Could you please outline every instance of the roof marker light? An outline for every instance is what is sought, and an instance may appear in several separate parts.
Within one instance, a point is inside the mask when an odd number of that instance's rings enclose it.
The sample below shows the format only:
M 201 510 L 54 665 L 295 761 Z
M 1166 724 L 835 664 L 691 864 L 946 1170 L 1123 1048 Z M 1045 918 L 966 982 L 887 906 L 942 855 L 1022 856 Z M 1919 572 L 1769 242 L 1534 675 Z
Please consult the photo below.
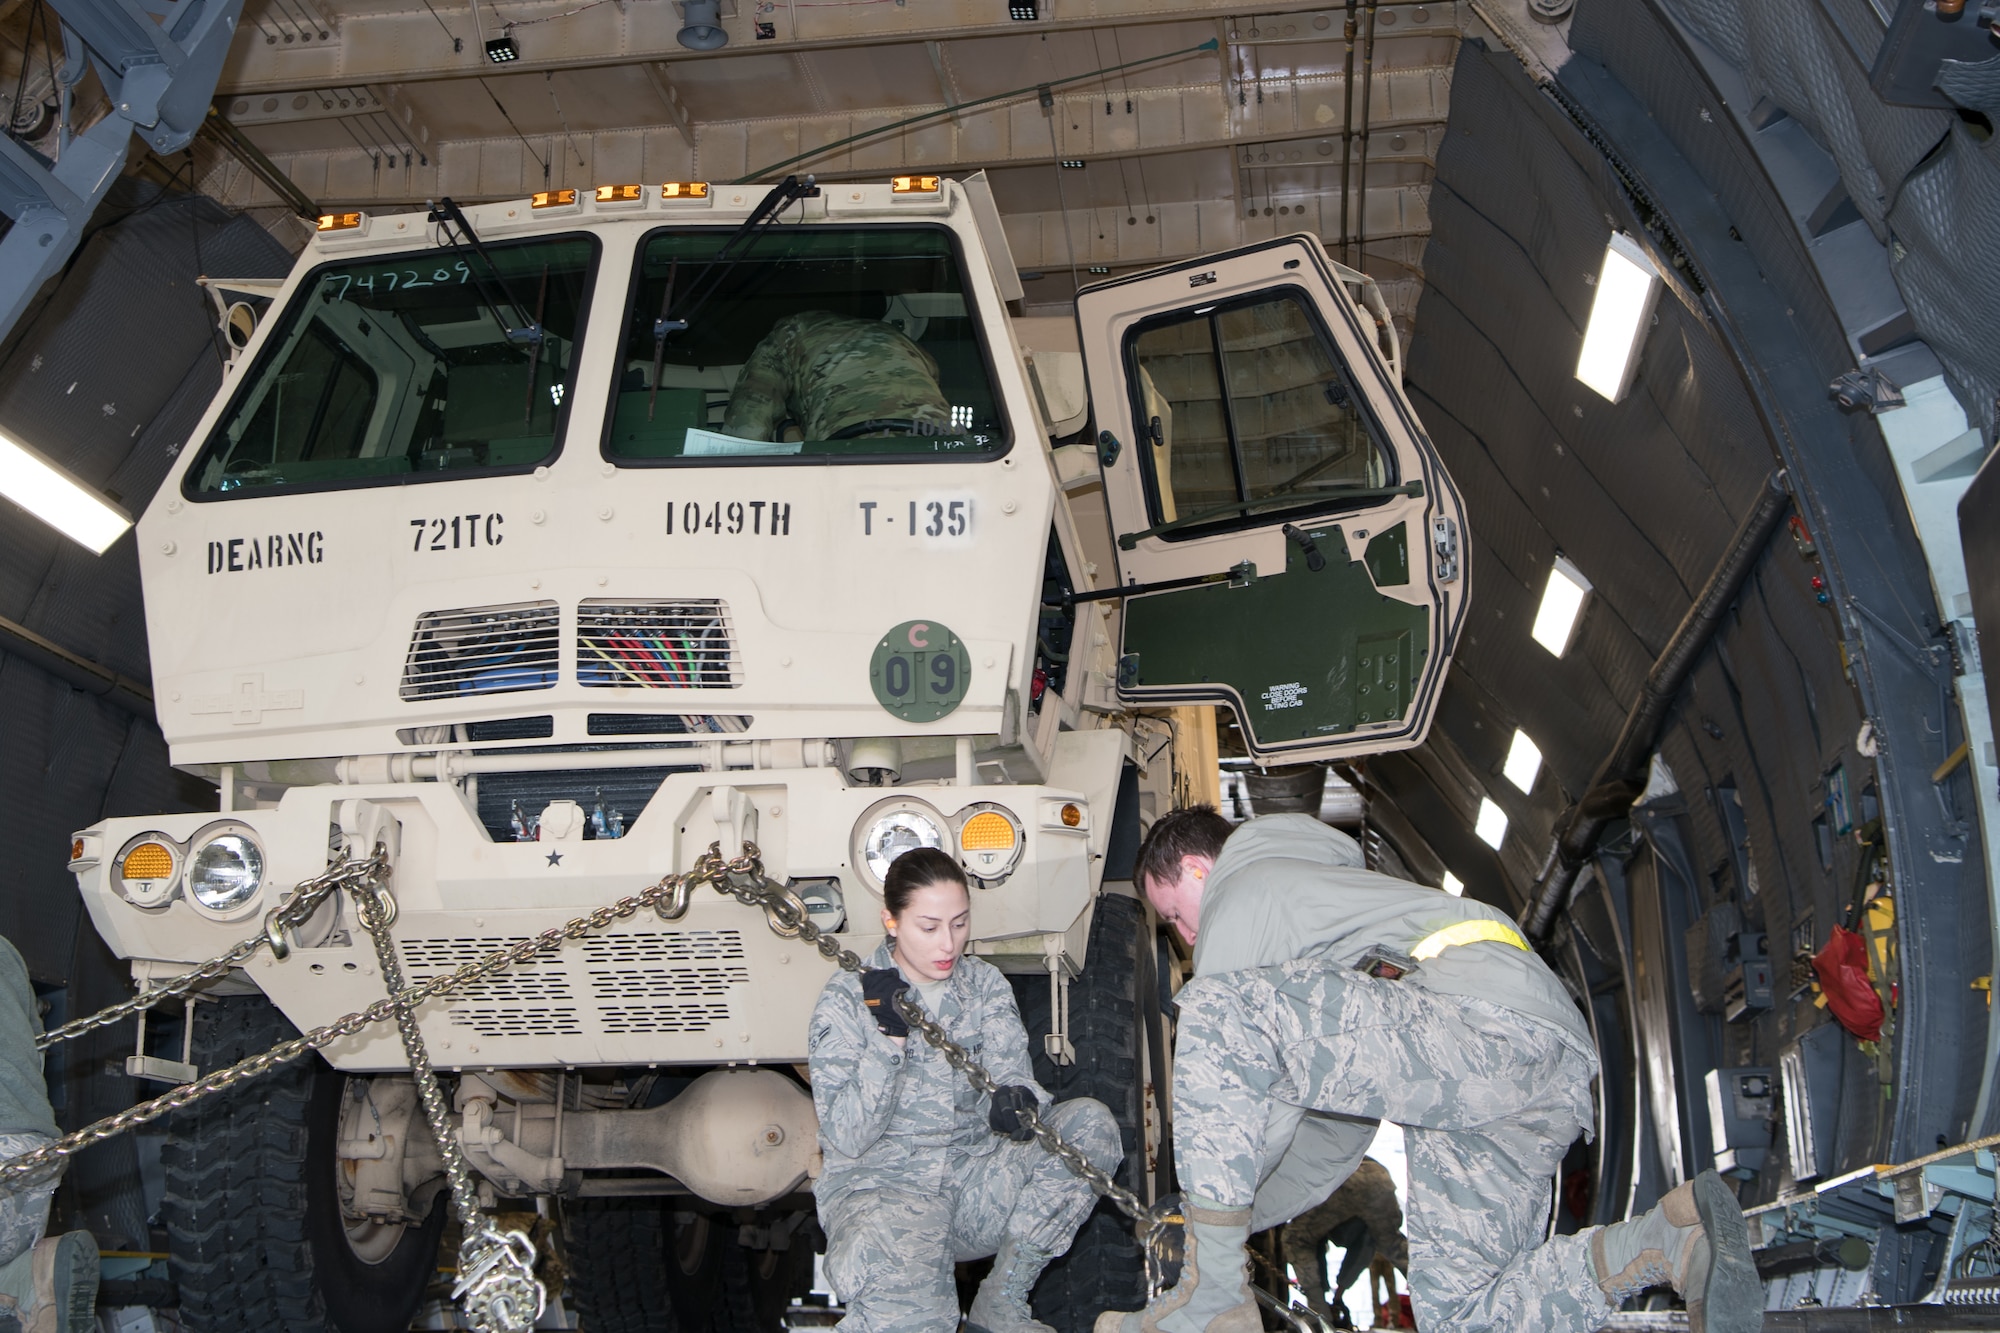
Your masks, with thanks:
M 919 193 L 933 194 L 940 191 L 940 177 L 933 175 L 906 175 L 893 177 L 891 181 L 891 195 Z
M 1657 270 L 1643 249 L 1630 236 L 1614 232 L 1607 246 L 1577 367 L 1576 377 L 1609 401 L 1618 402 L 1628 390 L 1636 368 L 1638 346 L 1651 319 L 1661 284 Z
M 1524 794 L 1531 793 L 1542 763 L 1542 753 L 1525 732 L 1517 728 L 1513 736 L 1508 755 L 1503 767 L 1503 776 Z
M 132 525 L 130 518 L 29 449 L 0 434 L 0 495 L 97 555 L 102 553 Z
M 1554 560 L 1531 634 L 1535 641 L 1557 657 L 1563 656 L 1573 640 L 1574 630 L 1593 585 L 1571 561 L 1559 555 Z
M 560 189 L 534 193 L 531 198 L 531 208 L 539 209 L 572 205 L 576 203 L 578 191 L 573 188 Z
M 678 181 L 662 183 L 660 199 L 671 202 L 683 202 L 694 201 L 706 203 L 710 195 L 710 184 L 705 181 Z
M 321 233 L 361 228 L 366 215 L 358 211 L 347 212 L 320 214 L 317 219 L 316 231 Z
M 1500 848 L 1507 832 L 1508 816 L 1491 798 L 1482 797 L 1475 828 L 1476 835 L 1490 847 L 1496 850 Z

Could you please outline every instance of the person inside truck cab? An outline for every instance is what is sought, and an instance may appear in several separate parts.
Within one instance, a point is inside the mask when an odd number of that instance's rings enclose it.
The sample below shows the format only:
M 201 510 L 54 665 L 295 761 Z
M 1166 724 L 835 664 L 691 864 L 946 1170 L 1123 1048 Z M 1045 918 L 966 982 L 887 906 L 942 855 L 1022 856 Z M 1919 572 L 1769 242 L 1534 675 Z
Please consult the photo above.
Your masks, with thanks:
M 824 311 L 807 311 L 780 318 L 749 356 L 731 392 L 722 427 L 723 433 L 743 439 L 778 440 L 786 422 L 796 423 L 805 440 L 826 441 L 888 435 L 942 435 L 951 432 L 951 407 L 940 385 L 937 361 L 892 322 L 856 318 Z
M 933 1333 L 959 1325 L 954 1263 L 996 1256 L 966 1318 L 966 1329 L 994 1333 L 1051 1333 L 1029 1313 L 1028 1297 L 1045 1265 L 1064 1252 L 1096 1201 L 1089 1186 L 1038 1145 L 1017 1114 L 1026 1106 L 1100 1167 L 1111 1170 L 1124 1153 L 1111 1111 L 1091 1098 L 1053 1103 L 1031 1075 L 1027 1038 L 1010 984 L 995 967 L 968 954 L 970 901 L 965 875 L 952 856 L 922 847 L 898 856 L 886 874 L 882 920 L 888 936 L 860 975 L 839 971 L 829 980 L 812 1016 L 807 1050 L 825 1168 L 814 1189 L 827 1242 L 826 1273 L 847 1311 L 839 1326 L 851 1333 Z M 910 1027 L 893 1001 L 905 994 L 1003 1085 L 989 1098 Z

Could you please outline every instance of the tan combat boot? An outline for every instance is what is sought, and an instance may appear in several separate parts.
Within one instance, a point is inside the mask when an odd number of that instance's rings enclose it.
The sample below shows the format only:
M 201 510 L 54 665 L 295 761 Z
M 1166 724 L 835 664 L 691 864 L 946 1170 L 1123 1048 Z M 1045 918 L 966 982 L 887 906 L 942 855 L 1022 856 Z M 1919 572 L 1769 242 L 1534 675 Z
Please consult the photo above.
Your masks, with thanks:
M 1178 1283 L 1141 1312 L 1103 1312 L 1096 1321 L 1094 1333 L 1262 1333 L 1262 1319 L 1247 1283 L 1247 1258 L 1244 1247 L 1248 1237 L 1250 1208 L 1226 1208 L 1191 1195 L 1186 1200 L 1185 1255 Z
M 1049 1253 L 1008 1238 L 995 1256 L 993 1268 L 982 1284 L 965 1318 L 965 1333 L 1055 1333 L 1050 1326 L 1034 1319 L 1028 1300 L 1040 1275 L 1052 1258 Z
M 1763 1323 L 1764 1289 L 1749 1248 L 1747 1228 L 1738 1202 L 1714 1171 L 1708 1171 L 1668 1193 L 1655 1208 L 1640 1217 L 1600 1229 L 1590 1238 L 1594 1273 L 1605 1296 L 1615 1304 L 1650 1287 L 1669 1285 L 1687 1304 L 1691 1333 L 1758 1333 Z

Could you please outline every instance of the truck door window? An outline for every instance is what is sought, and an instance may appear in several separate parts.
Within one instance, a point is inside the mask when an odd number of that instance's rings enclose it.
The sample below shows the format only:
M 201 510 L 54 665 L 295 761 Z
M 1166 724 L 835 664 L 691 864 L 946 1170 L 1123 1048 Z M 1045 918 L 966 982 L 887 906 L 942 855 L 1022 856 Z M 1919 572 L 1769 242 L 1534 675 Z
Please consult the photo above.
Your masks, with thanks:
M 487 246 L 501 281 L 487 280 L 503 305 L 496 311 L 481 292 L 478 255 L 439 250 L 338 262 L 319 267 L 301 281 L 228 409 L 187 475 L 183 490 L 192 498 L 336 486 L 363 486 L 534 468 L 557 452 L 576 364 L 582 313 L 597 253 L 597 241 L 582 235 Z M 539 322 L 540 342 L 508 337 L 508 330 Z
M 1168 540 L 1233 527 L 1271 524 L 1293 498 L 1301 510 L 1338 503 L 1343 491 L 1391 484 L 1391 465 L 1348 378 L 1302 297 L 1289 292 L 1266 293 L 1192 311 L 1180 312 L 1140 325 L 1127 344 L 1151 509 L 1156 523 L 1185 522 Z
M 716 258 L 728 228 L 657 231 L 644 241 L 627 312 L 604 448 L 606 456 L 625 464 L 782 460 L 789 457 L 842 460 L 993 457 L 1007 444 L 984 342 L 964 284 L 962 262 L 949 230 L 922 226 L 846 228 L 772 225 L 741 241 L 727 257 Z

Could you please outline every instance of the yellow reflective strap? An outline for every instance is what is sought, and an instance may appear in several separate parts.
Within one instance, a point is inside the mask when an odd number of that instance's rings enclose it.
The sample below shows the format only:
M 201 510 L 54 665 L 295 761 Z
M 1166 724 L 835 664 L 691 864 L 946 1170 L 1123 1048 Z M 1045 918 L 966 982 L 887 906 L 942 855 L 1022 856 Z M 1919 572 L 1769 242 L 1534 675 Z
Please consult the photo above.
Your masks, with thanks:
M 1524 938 L 1511 926 L 1503 922 L 1486 919 L 1474 919 L 1463 921 L 1437 931 L 1420 941 L 1412 951 L 1412 956 L 1419 961 L 1435 958 L 1447 948 L 1483 941 L 1500 942 L 1528 952 L 1529 947 Z

